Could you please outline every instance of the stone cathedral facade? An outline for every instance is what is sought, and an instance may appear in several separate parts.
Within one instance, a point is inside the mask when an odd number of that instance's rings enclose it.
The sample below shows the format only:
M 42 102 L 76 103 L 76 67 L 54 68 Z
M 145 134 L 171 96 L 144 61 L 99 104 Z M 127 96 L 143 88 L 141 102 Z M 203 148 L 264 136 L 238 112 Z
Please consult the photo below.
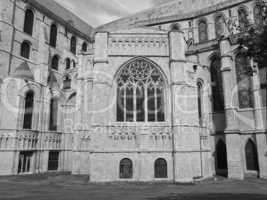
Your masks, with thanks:
M 73 174 L 88 175 L 91 182 L 134 181 L 163 181 L 186 182 L 221 175 L 231 178 L 242 179 L 249 176 L 267 178 L 267 140 L 266 123 L 267 65 L 255 63 L 244 55 L 245 48 L 238 45 L 237 40 L 242 33 L 239 28 L 251 24 L 261 23 L 259 0 L 176 0 L 96 28 L 92 27 L 52 0 L 0 0 L 0 97 L 0 175 L 18 175 L 42 173 L 69 172 Z

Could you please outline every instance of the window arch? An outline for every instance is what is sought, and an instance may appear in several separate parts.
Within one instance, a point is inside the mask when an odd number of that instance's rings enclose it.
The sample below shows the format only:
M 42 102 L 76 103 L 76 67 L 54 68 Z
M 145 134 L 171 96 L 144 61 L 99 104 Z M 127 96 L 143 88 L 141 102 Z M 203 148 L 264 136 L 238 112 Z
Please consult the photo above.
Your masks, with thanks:
M 21 44 L 21 48 L 20 55 L 25 58 L 28 59 L 30 58 L 30 43 L 26 41 L 25 41 Z
M 59 64 L 59 59 L 58 55 L 56 55 L 52 57 L 51 66 L 52 69 L 54 70 L 58 70 Z
M 252 108 L 253 106 L 252 87 L 252 80 L 250 73 L 251 69 L 251 65 L 250 60 L 247 56 L 241 53 L 236 56 L 236 61 L 235 59 L 236 65 L 236 74 L 238 87 L 238 91 L 239 107 L 242 108 Z
M 66 58 L 65 62 L 66 66 L 66 69 L 70 69 L 71 65 L 71 62 L 69 58 Z
M 31 9 L 27 9 L 25 13 L 24 26 L 24 32 L 30 35 L 32 35 L 33 31 L 34 19 L 34 14 L 32 10 Z
M 200 44 L 202 42 L 204 42 L 208 40 L 208 25 L 206 20 L 204 19 L 200 20 L 200 21 L 198 25 L 199 35 L 199 40 Z
M 161 158 L 160 158 L 155 161 L 154 170 L 154 174 L 155 178 L 168 178 L 168 176 L 167 161 L 165 159 Z
M 50 28 L 50 46 L 55 47 L 56 47 L 57 41 L 57 26 L 54 24 L 52 24 Z
M 71 78 L 68 76 L 66 76 L 63 81 L 63 89 L 71 89 Z
M 71 38 L 70 47 L 70 51 L 74 54 L 76 54 L 76 46 L 77 40 L 75 36 L 72 36 Z
M 246 158 L 246 162 L 247 170 L 257 171 L 259 170 L 258 161 L 257 148 L 254 142 L 250 139 L 249 139 L 245 147 Z
M 28 91 L 26 94 L 25 99 L 24 112 L 23 129 L 32 129 L 33 112 L 34 110 L 34 92 L 32 91 Z
M 198 107 L 199 123 L 201 127 L 203 124 L 203 85 L 202 81 L 199 80 L 197 83 L 198 97 Z
M 126 158 L 122 160 L 121 159 L 120 166 L 120 178 L 123 179 L 129 179 L 133 178 L 133 168 L 132 161 L 130 159 Z
M 222 36 L 224 32 L 224 17 L 221 13 L 219 16 L 218 14 L 215 18 L 215 28 L 216 38 L 218 38 Z
M 155 65 L 145 60 L 140 58 L 133 61 L 123 67 L 120 72 L 117 81 L 117 121 L 126 122 L 145 122 L 143 121 L 156 122 L 165 121 L 164 104 L 164 82 L 163 77 L 161 73 L 155 66 Z
M 248 17 L 248 13 L 246 9 L 247 8 L 241 7 L 238 9 L 238 15 L 239 27 L 241 31 L 243 31 L 248 27 L 249 23 Z
M 82 51 L 85 52 L 87 51 L 88 46 L 86 42 L 85 41 L 82 45 Z
M 50 100 L 50 110 L 49 125 L 49 131 L 57 131 L 57 126 L 58 110 L 58 100 L 54 98 Z
M 211 73 L 212 89 L 213 105 L 213 109 L 215 112 L 219 112 L 224 111 L 224 97 L 223 82 L 221 70 L 221 59 L 218 57 L 220 56 L 214 56 L 211 61 Z
M 263 18 L 262 13 L 263 9 L 262 11 L 262 6 L 258 4 L 256 4 L 254 8 L 254 21 L 257 26 L 262 26 L 263 24 Z

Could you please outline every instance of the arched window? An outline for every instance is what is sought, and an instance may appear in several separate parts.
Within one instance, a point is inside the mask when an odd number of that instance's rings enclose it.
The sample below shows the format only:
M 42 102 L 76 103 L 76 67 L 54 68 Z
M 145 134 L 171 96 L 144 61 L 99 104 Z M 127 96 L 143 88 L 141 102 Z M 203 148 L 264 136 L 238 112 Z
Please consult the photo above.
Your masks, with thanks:
M 219 57 L 217 56 L 216 56 L 212 59 L 211 64 L 211 75 L 212 87 L 213 105 L 214 112 L 219 112 L 224 111 L 224 95 L 222 78 L 221 67 L 221 61 Z
M 75 68 L 76 68 L 76 64 L 75 60 L 72 60 L 72 67 Z
M 26 93 L 25 102 L 24 110 L 24 114 L 23 129 L 32 129 L 32 123 L 34 107 L 34 92 L 32 91 L 30 91 Z
M 133 167 L 132 162 L 131 160 L 126 158 L 126 159 L 121 160 L 120 165 L 120 178 L 123 179 L 129 179 L 133 178 Z
M 262 6 L 257 4 L 254 8 L 254 21 L 257 26 L 262 26 L 263 24 L 263 19 L 262 10 Z
M 203 85 L 201 81 L 198 81 L 197 85 L 198 93 L 198 107 L 199 123 L 201 127 L 203 124 L 203 108 L 202 110 L 203 104 Z
M 137 59 L 123 67 L 119 74 L 117 81 L 118 86 L 117 95 L 117 121 L 126 122 L 142 122 L 146 121 L 153 122 L 158 122 L 165 121 L 164 106 L 164 83 L 162 75 L 160 71 L 151 63 L 143 59 Z
M 85 52 L 87 51 L 88 46 L 86 42 L 84 42 L 82 46 L 82 51 Z
M 228 168 L 227 155 L 227 151 L 225 142 L 221 140 L 220 139 L 216 146 L 216 161 L 217 169 L 220 170 L 224 170 Z
M 55 47 L 56 47 L 57 41 L 57 26 L 54 24 L 52 24 L 50 28 L 50 46 Z
M 200 44 L 202 42 L 204 42 L 208 40 L 208 26 L 207 21 L 203 19 L 203 20 L 200 21 L 198 25 L 199 35 L 199 40 Z
M 262 99 L 263 107 L 267 107 L 267 66 L 266 64 L 262 64 L 260 65 L 259 66 L 259 72 L 260 70 L 259 74 L 260 78 L 261 90 L 261 95 Z
M 70 51 L 74 54 L 76 54 L 76 42 L 77 44 L 76 37 L 74 36 L 72 36 L 70 44 Z
M 70 80 L 69 76 L 66 76 L 63 81 L 63 89 L 71 89 L 71 78 Z
M 25 13 L 24 26 L 24 32 L 30 35 L 32 35 L 33 31 L 34 19 L 34 14 L 32 10 L 28 9 L 27 9 Z
M 57 131 L 57 126 L 58 110 L 58 100 L 54 98 L 50 100 L 50 110 L 49 125 L 49 131 Z
M 69 58 L 68 58 L 64 61 L 67 63 L 65 63 L 66 65 L 66 69 L 70 69 L 71 65 L 71 62 Z
M 239 27 L 241 31 L 245 31 L 246 29 L 246 27 L 247 29 L 249 25 L 248 14 L 247 10 L 245 8 L 241 7 L 240 9 L 239 7 L 238 14 Z
M 218 15 L 217 17 L 216 15 L 215 22 L 215 26 L 216 38 L 218 38 L 222 36 L 224 32 L 224 19 L 223 15 Z
M 53 56 L 51 63 L 51 68 L 54 70 L 58 70 L 59 64 L 59 58 L 56 54 L 55 56 Z
M 257 149 L 254 142 L 250 139 L 249 140 L 246 145 L 245 149 L 246 157 L 246 162 L 247 170 L 257 171 L 259 170 L 258 161 Z
M 236 56 L 236 73 L 238 88 L 239 107 L 242 108 L 251 108 L 253 107 L 252 88 L 252 78 L 250 73 L 251 69 L 251 66 L 250 59 L 246 56 L 241 53 Z
M 167 163 L 165 159 L 160 158 L 155 161 L 154 170 L 154 174 L 155 178 L 168 178 L 168 173 L 167 175 L 168 170 L 167 167 Z
M 21 50 L 20 55 L 25 58 L 28 59 L 30 58 L 30 46 L 29 42 L 25 41 L 21 44 Z

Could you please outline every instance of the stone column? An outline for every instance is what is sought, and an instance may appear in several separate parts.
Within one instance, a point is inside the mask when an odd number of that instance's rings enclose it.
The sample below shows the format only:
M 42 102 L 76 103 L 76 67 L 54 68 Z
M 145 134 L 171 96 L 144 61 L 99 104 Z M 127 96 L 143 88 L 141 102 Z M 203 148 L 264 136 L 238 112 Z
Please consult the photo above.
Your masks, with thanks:
M 185 52 L 185 42 L 183 33 L 178 30 L 172 30 L 169 34 L 170 62 L 170 82 L 172 107 L 171 114 L 172 125 L 173 141 L 173 167 L 174 181 L 185 182 L 193 181 L 193 177 L 200 176 L 201 172 L 200 152 L 200 145 L 198 124 L 197 99 L 197 91 L 196 84 L 192 85 L 194 81 L 190 80 L 188 71 L 193 74 L 193 65 L 188 65 L 186 61 Z M 190 110 L 185 110 L 190 107 Z M 194 160 L 194 163 L 191 161 Z
M 260 84 L 259 69 L 258 71 L 256 64 L 255 66 L 252 60 L 252 65 L 255 70 L 253 74 L 252 81 L 253 79 L 253 93 L 254 101 L 255 125 L 255 129 L 258 154 L 259 168 L 259 174 L 260 178 L 267 178 L 267 155 L 266 138 L 264 124 L 263 115 L 263 111 L 260 90 Z
M 220 41 L 221 63 L 221 70 L 223 82 L 224 96 L 225 104 L 226 126 L 225 135 L 226 133 L 226 141 L 228 161 L 228 174 L 229 178 L 240 179 L 244 179 L 244 171 L 242 155 L 243 150 L 242 145 L 240 133 L 236 116 L 238 102 L 235 94 L 237 85 L 234 74 L 234 64 L 232 54 L 231 44 L 230 43 L 229 38 L 223 37 Z

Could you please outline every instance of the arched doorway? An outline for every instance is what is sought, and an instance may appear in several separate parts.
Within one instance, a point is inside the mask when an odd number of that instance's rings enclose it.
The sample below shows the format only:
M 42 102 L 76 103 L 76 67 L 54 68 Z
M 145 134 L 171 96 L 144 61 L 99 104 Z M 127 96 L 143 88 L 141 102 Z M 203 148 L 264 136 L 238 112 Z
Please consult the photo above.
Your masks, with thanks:
M 249 139 L 245 147 L 246 161 L 246 166 L 248 171 L 258 171 L 259 169 L 258 160 L 257 149 L 255 143 L 250 139 Z
M 228 174 L 228 170 L 227 155 L 227 151 L 225 142 L 221 140 L 220 139 L 216 146 L 216 174 L 222 176 L 227 176 Z
M 120 165 L 120 178 L 123 179 L 129 179 L 133 178 L 133 170 L 132 161 L 130 159 L 124 158 L 126 159 L 121 160 Z

